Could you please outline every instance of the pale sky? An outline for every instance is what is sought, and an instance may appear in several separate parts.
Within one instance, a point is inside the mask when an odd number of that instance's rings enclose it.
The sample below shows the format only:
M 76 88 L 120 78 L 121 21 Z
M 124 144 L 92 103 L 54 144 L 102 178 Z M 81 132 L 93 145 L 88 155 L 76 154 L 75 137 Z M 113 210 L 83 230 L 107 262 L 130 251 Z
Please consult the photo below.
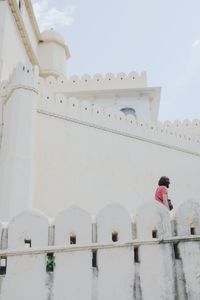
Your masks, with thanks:
M 159 120 L 168 120 L 200 119 L 200 4 L 200 0 L 48 0 L 34 0 L 33 4 L 38 18 L 41 30 L 53 28 L 63 35 L 70 49 L 71 57 L 67 64 L 67 77 L 73 74 L 82 75 L 86 73 L 93 75 L 97 73 L 105 74 L 111 72 L 115 74 L 121 72 L 128 73 L 132 71 L 147 71 L 148 81 L 149 86 L 162 86 L 161 102 Z

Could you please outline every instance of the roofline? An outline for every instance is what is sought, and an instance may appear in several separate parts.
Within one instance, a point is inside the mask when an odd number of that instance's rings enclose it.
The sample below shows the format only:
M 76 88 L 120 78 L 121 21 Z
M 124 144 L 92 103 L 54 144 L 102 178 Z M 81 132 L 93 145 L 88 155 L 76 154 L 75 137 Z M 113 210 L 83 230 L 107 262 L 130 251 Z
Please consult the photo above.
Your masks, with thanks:
M 14 18 L 15 19 L 18 30 L 21 37 L 26 51 L 30 61 L 33 65 L 38 65 L 39 67 L 39 62 L 37 57 L 33 50 L 31 42 L 28 35 L 25 27 L 24 22 L 20 13 L 19 9 L 15 0 L 8 0 L 8 3 L 9 5 Z M 34 30 L 37 31 L 37 29 L 34 25 Z M 24 1 L 25 3 L 27 2 L 25 1 Z M 26 6 L 27 8 L 27 3 Z M 39 28 L 38 29 L 39 31 Z
M 142 95 L 152 93 L 152 94 L 160 96 L 161 91 L 161 87 L 142 87 L 138 88 L 132 87 L 134 88 L 121 88 L 115 89 L 117 88 L 109 89 L 91 89 L 85 90 L 87 89 L 79 90 L 69 90 L 69 89 L 65 91 L 64 90 L 63 88 L 62 91 L 63 92 L 70 95 L 71 94 L 84 95 L 82 94 L 88 95 L 86 94 L 90 95 L 95 93 L 96 94 L 106 94 L 104 95 L 113 94 L 120 94 L 125 93 L 129 94 L 129 93 L 133 94 L 134 91 L 135 93 L 136 94 L 141 93 Z
M 8 0 L 8 3 L 11 10 L 13 16 L 16 22 L 17 27 L 23 43 L 27 54 L 31 63 L 34 65 L 38 65 L 39 67 L 39 61 L 37 56 L 34 51 L 30 40 L 22 17 L 20 13 L 19 9 L 15 0 Z M 40 42 L 54 42 L 65 48 L 66 58 L 70 58 L 70 53 L 67 45 L 63 42 L 63 43 L 59 42 L 55 39 L 45 41 L 42 37 L 33 9 L 32 5 L 31 0 L 28 0 L 24 1 L 26 8 L 28 14 L 39 45 Z
M 154 107 L 155 108 L 151 111 L 151 115 L 153 120 L 157 120 L 158 118 L 160 103 L 161 91 L 161 87 L 142 87 L 138 88 L 133 88 L 103 89 L 95 90 L 91 89 L 85 90 L 67 90 L 61 89 L 63 90 L 56 89 L 55 92 L 60 92 L 65 94 L 69 96 L 70 97 L 78 97 L 90 95 L 111 95 L 113 94 L 117 96 L 118 95 L 124 94 L 137 95 L 143 96 L 144 95 L 148 95 L 150 99 L 150 106 L 152 102 L 153 103 L 152 107 Z
M 41 39 L 41 33 L 36 19 L 32 4 L 31 0 L 26 0 L 25 2 L 24 0 L 26 8 L 31 21 L 31 23 L 33 27 L 35 33 L 38 39 L 39 42 Z

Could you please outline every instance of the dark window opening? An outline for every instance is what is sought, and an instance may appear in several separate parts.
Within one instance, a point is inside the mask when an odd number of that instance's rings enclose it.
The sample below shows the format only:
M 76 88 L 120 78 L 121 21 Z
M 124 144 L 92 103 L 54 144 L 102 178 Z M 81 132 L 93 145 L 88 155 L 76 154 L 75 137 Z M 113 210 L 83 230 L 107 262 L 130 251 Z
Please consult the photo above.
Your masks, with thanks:
M 118 240 L 118 233 L 117 232 L 113 232 L 112 235 L 112 240 L 113 242 L 117 242 Z
M 139 257 L 139 248 L 138 247 L 134 247 L 134 261 L 135 263 L 139 263 L 140 262 Z
M 152 238 L 157 238 L 158 237 L 157 230 L 153 230 L 152 233 Z
M 122 108 L 120 111 L 122 112 L 126 115 L 134 115 L 132 116 L 136 117 L 136 112 L 134 108 L 129 107 L 125 107 L 126 108 Z
M 21 0 L 19 0 L 19 9 L 21 12 L 22 5 Z
M 180 244 L 177 243 L 175 243 L 173 244 L 174 250 L 175 259 L 180 259 L 180 255 L 179 246 L 178 245 Z
M 93 250 L 92 253 L 92 266 L 93 268 L 97 268 L 97 250 Z
M 31 239 L 26 239 L 24 241 L 26 249 L 27 248 L 31 248 Z
M 7 264 L 7 257 L 1 257 L 0 260 L 0 275 L 5 275 L 6 274 Z
M 54 253 L 47 253 L 47 254 L 46 258 L 47 256 L 46 267 L 46 272 L 54 272 L 55 262 L 55 258 Z
M 75 235 L 71 235 L 70 238 L 70 243 L 71 245 L 76 244 L 76 236 Z
M 190 229 L 190 233 L 191 235 L 195 235 L 196 233 L 195 227 L 191 227 Z

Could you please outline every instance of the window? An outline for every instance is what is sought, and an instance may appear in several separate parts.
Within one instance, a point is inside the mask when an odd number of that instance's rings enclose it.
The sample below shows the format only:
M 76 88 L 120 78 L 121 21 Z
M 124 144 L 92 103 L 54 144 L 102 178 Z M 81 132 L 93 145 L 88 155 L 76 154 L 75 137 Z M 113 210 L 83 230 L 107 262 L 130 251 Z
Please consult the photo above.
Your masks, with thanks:
M 134 247 L 134 261 L 135 263 L 139 263 L 140 262 L 139 259 L 139 248 L 138 247 Z
M 31 239 L 26 239 L 24 241 L 26 249 L 27 248 L 31 248 Z
M 46 272 L 54 272 L 55 262 L 55 258 L 54 253 L 47 253 L 46 260 L 47 258 L 46 263 Z
M 70 235 L 70 243 L 71 245 L 75 245 L 76 243 L 76 235 L 72 235 L 74 234 Z
M 117 232 L 113 232 L 112 235 L 112 240 L 113 242 L 117 242 L 118 240 L 118 233 Z
M 158 238 L 158 234 L 157 230 L 153 230 L 152 233 L 152 238 Z
M 180 255 L 179 244 L 177 243 L 175 243 L 173 244 L 174 250 L 175 259 L 180 259 L 181 258 Z
M 92 266 L 93 268 L 97 268 L 97 250 L 93 250 L 92 253 Z
M 123 112 L 125 115 L 131 115 L 135 117 L 136 117 L 136 112 L 134 108 L 128 107 L 124 107 L 126 108 L 123 108 L 119 111 Z
M 22 0 L 18 0 L 18 6 L 20 13 L 22 10 Z
M 5 275 L 6 274 L 7 262 L 7 257 L 1 257 L 0 260 L 0 275 Z

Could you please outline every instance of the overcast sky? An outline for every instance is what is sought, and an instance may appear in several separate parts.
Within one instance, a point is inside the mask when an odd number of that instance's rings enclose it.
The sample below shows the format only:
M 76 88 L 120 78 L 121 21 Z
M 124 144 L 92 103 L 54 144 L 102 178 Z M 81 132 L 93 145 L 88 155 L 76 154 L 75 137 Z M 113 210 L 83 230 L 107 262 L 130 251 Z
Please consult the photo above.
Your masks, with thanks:
M 162 90 L 159 120 L 193 119 L 200 118 L 200 0 L 74 0 L 33 0 L 34 6 L 41 30 L 53 28 L 63 35 L 70 49 L 71 57 L 67 66 L 67 72 L 69 76 L 73 74 L 82 75 L 86 73 L 90 74 L 99 73 L 105 74 L 109 72 L 117 73 L 122 72 L 128 73 L 132 71 L 142 72 L 144 69 L 147 73 L 149 86 L 161 86 Z

